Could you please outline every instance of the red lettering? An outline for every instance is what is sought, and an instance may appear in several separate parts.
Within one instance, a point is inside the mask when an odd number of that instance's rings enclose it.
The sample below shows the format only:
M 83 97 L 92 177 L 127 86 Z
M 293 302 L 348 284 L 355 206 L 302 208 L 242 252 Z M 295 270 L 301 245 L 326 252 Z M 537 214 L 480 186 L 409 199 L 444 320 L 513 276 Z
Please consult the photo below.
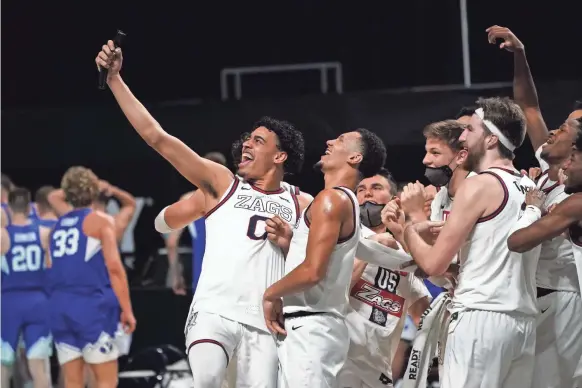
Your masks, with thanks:
M 351 296 L 356 299 L 373 307 L 375 307 L 389 314 L 397 317 L 401 317 L 403 308 L 405 303 L 405 299 L 398 295 L 377 288 L 372 284 L 362 279 L 361 278 L 351 290 Z

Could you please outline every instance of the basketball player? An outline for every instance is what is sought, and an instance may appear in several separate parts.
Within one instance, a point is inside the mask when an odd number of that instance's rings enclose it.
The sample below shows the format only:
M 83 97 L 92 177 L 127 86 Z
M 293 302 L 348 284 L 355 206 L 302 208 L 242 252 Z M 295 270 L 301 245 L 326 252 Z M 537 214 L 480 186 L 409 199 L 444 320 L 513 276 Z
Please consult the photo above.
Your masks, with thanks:
M 351 288 L 349 301 L 350 307 L 346 316 L 346 322 L 350 338 L 348 358 L 338 376 L 339 386 L 346 388 L 375 387 L 392 387 L 393 376 L 392 363 L 397 350 L 407 314 L 408 313 L 417 325 L 423 313 L 429 306 L 429 293 L 423 282 L 411 273 L 390 270 L 379 266 L 362 262 L 364 269 L 360 269 L 357 263 L 353 266 L 358 280 Z M 382 223 L 380 212 L 384 205 L 390 201 L 396 192 L 396 185 L 388 171 L 383 169 L 373 177 L 364 179 L 359 183 L 356 192 L 363 224 L 372 230 L 366 230 L 369 234 L 386 232 L 387 228 Z
M 467 178 L 457 191 L 451 212 L 433 246 L 426 243 L 420 234 L 436 222 L 420 222 L 407 227 L 404 233 L 406 242 L 414 259 L 421 269 L 430 276 L 443 275 L 457 253 L 461 268 L 452 302 L 450 322 L 444 361 L 443 387 L 515 387 L 530 387 L 534 363 L 535 341 L 535 318 L 538 313 L 535 297 L 535 268 L 538 260 L 524 260 L 521 254 L 510 252 L 507 247 L 507 237 L 521 213 L 526 191 L 536 185 L 526 176 L 522 176 L 513 166 L 513 151 L 522 144 L 525 134 L 525 119 L 520 108 L 512 100 L 497 97 L 477 100 L 478 108 L 460 138 L 468 149 L 467 170 L 478 172 L 477 176 Z
M 98 179 L 90 170 L 83 167 L 71 167 L 62 178 L 61 186 L 67 201 L 74 209 L 60 217 L 51 234 L 50 252 L 53 263 L 51 271 L 47 272 L 50 292 L 51 330 L 55 340 L 58 359 L 63 371 L 66 387 L 84 387 L 84 371 L 85 362 L 90 365 L 99 387 L 116 387 L 118 349 L 113 339 L 120 320 L 128 334 L 134 331 L 136 323 L 131 306 L 126 275 L 118 252 L 115 223 L 111 217 L 90 207 L 98 196 Z M 109 295 L 113 291 L 117 297 L 117 301 L 112 301 Z M 121 305 L 121 320 L 118 312 Z
M 97 65 L 108 70 L 108 84 L 125 115 L 139 135 L 198 189 L 188 200 L 206 221 L 206 245 L 202 271 L 185 328 L 187 350 L 195 387 L 220 387 L 224 378 L 227 365 L 233 354 L 237 353 L 237 386 L 277 387 L 277 356 L 275 344 L 264 322 L 261 301 L 265 289 L 283 275 L 284 257 L 283 250 L 268 240 L 265 226 L 268 219 L 278 216 L 279 221 L 294 225 L 299 217 L 300 205 L 296 195 L 286 191 L 280 186 L 284 173 L 295 173 L 299 171 L 304 158 L 304 143 L 301 134 L 289 123 L 266 117 L 256 123 L 251 134 L 244 140 L 237 178 L 225 167 L 201 157 L 178 139 L 166 133 L 134 96 L 118 74 L 122 63 L 122 52 L 109 41 L 96 58 Z M 164 209 L 156 220 L 156 230 L 166 233 L 189 224 L 190 220 L 174 225 L 170 209 Z
M 1 320 L 2 360 L 2 387 L 8 387 L 18 348 L 20 335 L 22 335 L 24 340 L 29 369 L 35 388 L 45 388 L 51 385 L 48 359 L 52 352 L 51 336 L 49 331 L 47 297 L 45 287 L 45 273 L 49 236 L 50 230 L 29 219 L 30 207 L 30 193 L 24 188 L 13 188 L 8 195 L 8 203 L 12 217 L 12 223 L 1 230 L 2 273 Z
M 48 197 L 51 192 L 55 190 L 55 188 L 51 186 L 43 186 L 37 190 L 35 194 L 35 201 L 37 209 L 37 216 L 38 214 L 37 222 L 41 225 L 46 227 L 51 228 L 57 223 L 58 218 L 55 212 L 50 204 Z
M 537 322 L 536 357 L 536 366 L 534 371 L 533 388 L 573 387 L 573 375 L 578 361 L 582 356 L 582 303 L 580 295 L 580 288 L 570 241 L 560 235 L 553 239 L 542 242 L 540 257 L 536 276 L 538 305 L 542 314 Z M 498 39 L 503 39 L 502 48 L 514 53 L 514 97 L 524 112 L 527 122 L 527 132 L 542 171 L 536 187 L 546 193 L 546 200 L 541 207 L 546 210 L 567 198 L 563 185 L 558 184 L 558 170 L 570 157 L 572 145 L 581 129 L 580 121 L 576 121 L 577 111 L 572 112 L 567 120 L 556 130 L 549 132 L 541 113 L 536 90 L 526 57 L 523 43 L 506 27 L 494 26 L 487 30 L 489 41 L 493 43 Z M 578 117 L 582 117 L 582 111 L 578 111 Z
M 508 242 L 509 249 L 519 252 L 523 252 L 544 242 L 550 241 L 567 232 L 572 245 L 572 249 L 575 261 L 578 279 L 582 279 L 582 228 L 580 223 L 582 219 L 582 170 L 582 136 L 579 134 L 572 148 L 571 158 L 564 165 L 564 172 L 567 178 L 565 185 L 565 193 L 572 194 L 560 203 L 548 214 L 542 217 L 538 214 L 538 220 L 531 225 L 515 232 L 509 237 Z M 561 385 L 564 386 L 573 387 L 582 385 L 582 357 L 570 351 L 569 355 L 576 358 L 565 360 L 563 354 L 559 355 L 561 363 L 568 362 L 568 369 L 574 373 L 570 375 L 564 375 L 565 370 L 559 370 L 561 382 L 567 381 L 569 385 Z M 555 310 L 559 303 L 555 301 L 543 307 L 547 310 Z M 580 315 L 569 316 L 577 325 L 580 320 Z M 579 338 L 567 337 L 573 342 Z M 569 307 L 575 311 L 576 306 Z M 552 312 L 554 316 L 560 312 Z M 546 312 L 542 311 L 542 318 Z M 560 335 L 558 339 L 564 338 Z M 573 372 L 571 364 L 574 368 Z
M 477 107 L 473 106 L 465 106 L 460 109 L 460 110 L 455 117 L 456 121 L 463 125 L 468 125 L 473 114 Z
M 278 351 L 282 375 L 282 385 L 288 387 L 335 387 L 337 375 L 345 362 L 349 345 L 349 338 L 344 319 L 348 306 L 346 295 L 349 288 L 356 250 L 361 232 L 359 209 L 354 191 L 361 178 L 373 177 L 380 169 L 386 160 L 386 149 L 381 140 L 373 133 L 363 128 L 340 135 L 337 139 L 327 141 L 327 149 L 319 164 L 324 175 L 325 189 L 317 195 L 311 205 L 304 211 L 300 220 L 295 227 L 285 265 L 285 276 L 265 291 L 263 302 L 266 325 L 272 333 L 287 336 L 279 343 Z M 283 312 L 287 321 L 283 324 Z

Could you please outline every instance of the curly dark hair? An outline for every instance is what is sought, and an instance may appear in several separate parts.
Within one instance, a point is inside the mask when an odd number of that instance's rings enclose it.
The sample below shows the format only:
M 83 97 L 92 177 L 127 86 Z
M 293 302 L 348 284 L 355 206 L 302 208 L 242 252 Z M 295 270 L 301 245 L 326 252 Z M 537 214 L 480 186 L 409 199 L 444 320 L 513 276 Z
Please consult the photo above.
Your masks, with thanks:
M 458 119 L 464 116 L 472 116 L 477 108 L 479 108 L 475 105 L 470 105 L 472 106 L 463 106 L 457 114 L 456 113 L 455 119 Z
M 360 141 L 362 149 L 362 155 L 363 157 L 358 169 L 364 178 L 372 177 L 378 173 L 384 165 L 386 160 L 387 154 L 386 148 L 383 142 L 375 133 L 363 128 L 355 129 L 360 134 L 361 138 Z
M 389 170 L 383 167 L 382 167 L 379 172 L 378 171 L 377 175 L 381 176 L 386 179 L 386 180 L 389 184 L 389 189 L 390 193 L 392 196 L 396 196 L 398 191 L 398 184 Z
M 285 121 L 266 116 L 255 122 L 252 128 L 253 131 L 260 127 L 264 127 L 273 132 L 277 135 L 278 144 L 277 145 L 280 150 L 287 153 L 287 157 L 283 167 L 286 174 L 296 174 L 300 172 L 304 163 L 305 153 L 305 145 L 302 133 L 295 128 L 290 122 Z M 245 140 L 250 136 L 250 132 L 246 132 L 236 141 L 231 145 L 231 153 L 236 167 L 239 164 L 242 152 L 242 146 Z

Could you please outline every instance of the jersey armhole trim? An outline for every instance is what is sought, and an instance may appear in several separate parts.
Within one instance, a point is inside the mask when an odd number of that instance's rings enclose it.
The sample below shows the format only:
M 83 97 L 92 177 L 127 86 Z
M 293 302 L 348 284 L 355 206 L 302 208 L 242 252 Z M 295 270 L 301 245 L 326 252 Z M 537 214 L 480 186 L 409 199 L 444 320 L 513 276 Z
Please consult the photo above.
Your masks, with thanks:
M 503 180 L 500 176 L 495 173 L 491 171 L 484 171 L 479 174 L 489 174 L 493 176 L 498 180 L 502 187 L 504 192 L 504 197 L 502 202 L 498 208 L 494 212 L 489 215 L 482 217 L 477 220 L 477 223 L 482 223 L 491 220 L 501 213 L 507 204 L 509 195 L 508 190 Z M 508 170 L 502 169 L 506 172 Z
M 218 204 L 217 204 L 203 216 L 206 219 L 222 206 L 228 199 L 230 199 L 236 190 L 238 186 L 240 181 L 235 177 L 231 186 L 229 190 L 226 195 L 222 198 Z
M 357 227 L 357 222 L 359 222 L 360 221 L 356 219 L 356 205 L 352 197 L 349 192 L 346 191 L 350 189 L 348 189 L 341 187 L 337 186 L 339 187 L 334 187 L 334 189 L 339 190 L 345 193 L 348 197 L 349 198 L 352 205 L 352 210 L 354 222 L 353 228 L 352 232 L 346 237 L 342 238 L 340 237 L 338 240 L 337 244 L 340 244 L 345 242 L 351 239 L 354 235 L 356 231 Z
M 297 225 L 300 219 L 301 215 L 300 207 L 297 196 L 294 192 L 292 192 L 290 193 L 294 203 L 296 212 L 296 225 Z

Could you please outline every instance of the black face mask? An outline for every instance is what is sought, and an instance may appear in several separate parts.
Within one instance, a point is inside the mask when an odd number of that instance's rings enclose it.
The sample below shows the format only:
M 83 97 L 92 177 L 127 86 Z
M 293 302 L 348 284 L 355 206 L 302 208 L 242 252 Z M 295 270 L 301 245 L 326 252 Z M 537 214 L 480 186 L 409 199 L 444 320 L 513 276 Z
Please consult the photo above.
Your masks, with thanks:
M 435 168 L 431 167 L 426 167 L 425 172 L 425 176 L 433 186 L 437 187 L 441 187 L 447 185 L 452 177 L 453 171 L 448 165 Z
M 385 205 L 367 201 L 360 206 L 360 215 L 361 221 L 363 225 L 369 228 L 374 228 L 382 225 L 381 212 Z

